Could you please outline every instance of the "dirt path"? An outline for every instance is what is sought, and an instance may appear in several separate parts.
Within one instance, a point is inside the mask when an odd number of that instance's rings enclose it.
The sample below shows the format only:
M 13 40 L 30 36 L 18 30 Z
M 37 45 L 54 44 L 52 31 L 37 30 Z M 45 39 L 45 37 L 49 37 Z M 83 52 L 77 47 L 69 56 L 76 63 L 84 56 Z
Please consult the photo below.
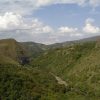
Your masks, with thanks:
M 55 77 L 55 78 L 58 82 L 58 84 L 61 84 L 66 86 L 67 87 L 68 86 L 67 82 L 63 80 L 59 77 L 52 73 L 50 74 Z

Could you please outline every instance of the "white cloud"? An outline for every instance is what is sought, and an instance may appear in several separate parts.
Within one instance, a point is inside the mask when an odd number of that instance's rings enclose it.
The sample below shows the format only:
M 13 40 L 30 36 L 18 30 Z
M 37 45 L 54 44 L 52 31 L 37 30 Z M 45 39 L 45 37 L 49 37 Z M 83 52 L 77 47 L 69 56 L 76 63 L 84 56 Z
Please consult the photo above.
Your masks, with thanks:
M 12 13 L 13 12 L 6 12 L 4 15 L 0 16 L 0 30 L 9 30 L 14 29 L 21 28 L 25 27 L 25 24 L 24 23 L 21 15 Z
M 68 38 L 69 37 L 73 38 L 74 36 L 79 37 L 79 34 L 77 33 L 78 29 L 76 28 L 69 27 L 65 26 L 65 27 L 63 26 L 57 29 L 55 29 L 49 26 L 50 25 L 45 25 L 44 23 L 40 21 L 36 18 L 33 18 L 33 20 L 29 22 L 23 20 L 25 19 L 19 14 L 15 14 L 11 12 L 8 12 L 4 14 L 5 15 L 0 16 L 0 38 L 14 38 L 20 41 L 33 41 L 40 42 L 48 44 L 58 42 L 63 41 L 63 36 L 64 38 L 66 37 Z
M 76 4 L 81 5 L 85 3 L 87 1 L 85 0 L 37 0 L 37 4 L 36 2 L 37 6 L 41 7 L 39 6 L 43 6 L 53 4 Z
M 100 0 L 89 0 L 89 4 L 94 7 L 99 6 L 100 6 Z
M 72 33 L 77 31 L 79 29 L 75 28 L 71 28 L 66 26 L 65 27 L 61 27 L 57 30 L 59 30 L 59 32 L 64 33 Z
M 100 0 L 0 0 L 0 13 L 9 12 L 9 11 L 22 14 L 23 15 L 25 15 L 32 14 L 30 13 L 37 9 L 42 7 L 45 6 L 53 4 L 76 4 L 81 6 L 85 5 L 89 5 L 88 4 L 93 7 L 96 6 L 94 7 L 99 6 L 100 6 Z
M 48 5 L 53 3 L 55 1 L 51 0 L 37 0 L 36 5 L 38 7 Z
M 84 35 L 81 33 L 77 33 L 79 32 L 70 34 L 71 37 L 82 37 Z
M 82 6 L 86 4 L 90 4 L 89 5 L 94 7 L 99 6 L 100 6 L 100 0 L 33 0 L 34 3 L 35 1 L 37 7 L 38 6 L 39 7 L 48 5 L 53 4 L 75 4 L 82 5 Z M 31 0 L 30 1 L 32 2 Z
M 0 31 L 6 31 L 10 30 L 8 31 L 15 30 L 30 30 L 35 33 L 48 33 L 53 31 L 53 30 L 50 26 L 46 25 L 45 26 L 42 22 L 35 18 L 33 18 L 32 22 L 28 22 L 28 23 L 25 22 L 23 17 L 19 14 L 15 14 L 11 12 L 6 12 L 4 15 L 0 16 Z
M 78 30 L 80 29 L 77 28 L 65 26 L 61 26 L 63 27 L 58 28 L 58 32 L 57 30 L 56 33 L 55 37 L 60 41 L 64 41 L 68 40 L 69 41 L 82 38 L 83 37 L 83 33 Z
M 91 18 L 87 18 L 85 22 L 86 24 L 91 23 L 95 22 L 93 21 L 95 20 Z
M 85 28 L 84 26 L 83 31 L 86 33 L 90 33 L 95 34 L 100 32 L 100 28 L 96 26 L 93 25 L 94 20 L 89 18 L 88 18 L 85 23 Z
M 43 29 L 44 34 L 45 33 L 49 33 L 53 31 L 53 29 L 49 26 L 44 26 Z
M 32 18 L 34 19 L 31 21 L 25 21 L 23 17 L 19 14 L 15 14 L 11 12 L 8 12 L 4 14 L 5 15 L 0 16 L 0 38 L 14 38 L 20 41 L 33 41 L 47 43 L 47 42 L 50 43 L 49 41 L 53 40 L 52 41 L 54 40 L 50 39 L 49 38 L 51 34 L 52 34 L 54 30 L 48 25 L 46 25 L 42 22 L 36 18 Z
M 36 18 L 33 18 L 32 21 L 25 21 L 24 16 L 23 18 L 20 14 L 16 14 L 11 12 L 6 12 L 4 15 L 0 16 L 0 38 L 14 38 L 21 41 L 33 41 L 45 43 L 49 44 L 52 43 L 65 41 L 69 40 L 68 41 L 82 38 L 86 36 L 91 36 L 95 35 L 100 32 L 100 28 L 94 25 L 93 26 L 94 20 L 90 18 L 89 18 L 85 21 L 85 25 L 82 29 L 74 28 L 75 27 L 62 26 L 56 29 L 55 29 L 48 25 L 46 25 L 42 22 Z M 90 34 L 91 33 L 93 34 Z
M 33 18 L 32 25 L 30 25 L 31 29 L 33 32 L 32 33 L 40 34 L 41 33 L 49 33 L 53 32 L 53 30 L 50 26 L 46 25 L 42 22 L 35 18 L 34 20 Z

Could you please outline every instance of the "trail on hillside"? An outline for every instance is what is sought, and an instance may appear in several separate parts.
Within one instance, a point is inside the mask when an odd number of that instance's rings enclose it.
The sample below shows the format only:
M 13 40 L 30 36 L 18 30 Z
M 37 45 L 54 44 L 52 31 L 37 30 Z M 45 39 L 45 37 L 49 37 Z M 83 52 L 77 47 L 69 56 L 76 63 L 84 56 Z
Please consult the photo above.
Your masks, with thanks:
M 65 85 L 67 87 L 68 86 L 67 82 L 62 79 L 54 74 L 50 72 L 51 75 L 55 77 L 55 78 L 58 82 L 58 84 Z
M 58 76 L 57 77 L 54 73 L 50 72 L 51 75 L 57 80 L 58 84 L 64 85 L 66 88 L 68 86 L 67 82 L 63 80 L 63 79 Z M 26 67 L 27 70 L 32 70 L 31 66 L 30 68 Z

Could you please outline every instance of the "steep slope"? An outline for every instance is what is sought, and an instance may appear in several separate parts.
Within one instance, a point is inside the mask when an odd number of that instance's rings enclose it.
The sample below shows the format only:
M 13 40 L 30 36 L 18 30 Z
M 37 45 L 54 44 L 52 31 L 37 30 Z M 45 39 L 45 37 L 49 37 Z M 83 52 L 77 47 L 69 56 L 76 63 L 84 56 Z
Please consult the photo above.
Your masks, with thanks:
M 46 49 L 46 45 L 38 43 L 32 42 L 22 42 L 21 44 L 23 45 L 26 50 L 27 48 L 28 53 L 29 51 L 30 56 L 34 58 L 38 56 L 43 53 Z
M 71 84 L 74 88 L 77 88 L 77 90 L 84 94 L 84 93 L 91 96 L 92 97 L 96 97 L 100 98 L 100 41 L 98 42 L 97 42 L 95 46 L 91 51 L 89 54 L 90 55 L 87 55 L 79 59 L 79 60 L 70 71 L 67 71 L 68 73 L 62 78 L 66 78 L 67 76 L 67 79 Z M 66 74 L 66 70 L 65 72 Z
M 100 100 L 100 48 L 100 38 L 98 37 L 99 38 L 93 37 L 95 38 L 80 40 L 75 42 L 75 41 L 70 44 L 66 45 L 61 45 L 60 48 L 58 43 L 57 45 L 59 46 L 51 47 L 35 43 L 25 43 L 24 45 L 12 39 L 1 40 L 0 43 L 0 99 L 7 100 L 5 99 L 12 100 L 16 99 L 23 100 Z M 19 66 L 11 65 L 9 64 L 16 64 L 20 62 L 21 58 L 31 56 L 31 55 L 35 57 L 32 63 L 32 68 L 28 65 L 25 67 L 18 65 Z M 33 49 L 35 53 L 32 53 Z
M 73 45 L 79 43 L 91 42 L 96 41 L 99 39 L 100 39 L 100 36 L 94 36 L 96 37 L 92 37 L 78 40 L 71 41 L 61 42 L 63 43 L 58 43 L 47 45 L 39 43 L 31 42 L 20 42 L 23 47 L 28 50 L 29 53 L 31 57 L 36 58 L 37 57 L 46 51 L 49 50 L 60 48 L 61 48 Z
M 27 51 L 26 51 L 22 45 L 15 40 L 13 39 L 2 39 L 4 40 L 0 40 L 0 63 L 13 63 L 11 62 L 16 63 L 20 62 L 21 58 L 23 57 L 27 57 L 28 55 Z
M 87 99 L 94 100 L 99 100 L 100 96 L 100 59 L 100 43 L 99 39 L 96 41 L 87 42 L 83 43 L 79 43 L 69 46 L 53 50 L 51 50 L 47 52 L 38 58 L 33 61 L 33 67 L 37 66 L 39 68 L 48 72 L 50 72 L 56 75 L 62 79 L 65 80 L 68 85 L 69 89 L 70 87 L 70 92 L 68 92 L 69 96 L 73 96 L 72 95 L 76 97 L 74 99 L 78 97 L 76 96 L 80 95 L 80 99 L 78 100 L 89 100 Z M 82 96 L 86 97 L 86 99 L 82 99 Z M 73 97 L 69 97 L 71 98 Z
M 71 69 L 71 67 L 75 64 L 76 64 L 77 61 L 81 58 L 89 55 L 89 54 L 94 48 L 96 44 L 96 42 L 88 42 L 90 43 L 77 44 L 61 48 L 54 49 L 47 51 L 39 57 L 34 60 L 33 61 L 33 65 L 36 66 L 41 66 L 41 68 L 48 68 L 46 69 L 51 70 L 55 73 L 57 74 L 64 73 L 62 72 L 66 69 Z

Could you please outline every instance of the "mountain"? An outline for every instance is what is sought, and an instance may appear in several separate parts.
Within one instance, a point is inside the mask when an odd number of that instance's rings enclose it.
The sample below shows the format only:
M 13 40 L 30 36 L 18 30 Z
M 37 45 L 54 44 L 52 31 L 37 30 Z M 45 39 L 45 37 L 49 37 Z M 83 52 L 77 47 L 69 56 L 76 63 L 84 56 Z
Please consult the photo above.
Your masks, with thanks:
M 20 43 L 24 46 L 25 50 L 26 48 L 28 52 L 29 51 L 30 56 L 34 58 L 38 56 L 46 50 L 46 45 L 38 43 L 32 42 L 22 42 Z
M 79 40 L 67 41 L 60 43 L 56 43 L 49 45 L 48 44 L 46 48 L 48 49 L 52 49 L 64 47 L 75 44 L 75 43 L 79 43 L 90 42 L 100 40 L 100 36 L 93 36 L 95 37 L 90 37 L 81 39 Z
M 0 40 L 0 63 L 16 63 L 16 64 L 21 61 L 22 58 L 27 57 L 28 57 L 28 53 L 27 52 L 24 48 L 20 43 L 13 39 L 2 39 L 4 40 Z
M 100 56 L 100 42 L 99 37 L 97 40 L 81 42 L 76 43 L 72 45 L 70 45 L 66 47 L 58 48 L 50 50 L 46 52 L 39 57 L 34 60 L 33 61 L 33 67 L 36 67 L 46 71 L 49 73 L 50 72 L 56 75 L 65 81 L 70 89 L 68 90 L 71 90 L 67 93 L 70 99 L 67 100 L 90 100 L 99 100 L 100 96 L 100 60 L 99 62 Z
M 43 54 L 45 54 L 49 52 L 49 51 L 53 52 L 52 55 L 55 51 L 55 49 L 68 48 L 66 47 L 72 46 L 72 47 L 76 44 L 82 44 L 88 42 L 95 42 L 100 40 L 100 36 L 95 36 L 97 37 L 93 37 L 79 40 L 71 41 L 64 42 L 62 43 L 58 43 L 49 45 L 39 44 L 41 43 L 29 42 L 17 42 L 16 40 L 12 39 L 4 39 L 0 40 L 0 63 L 12 63 L 16 64 L 21 63 L 26 63 L 33 59 L 34 57 L 34 59 Z
M 0 63 L 19 63 L 27 59 L 31 60 L 31 59 L 35 58 L 45 52 L 46 49 L 47 51 L 46 46 L 46 45 L 38 43 L 32 42 L 17 42 L 16 40 L 12 39 L 3 39 L 1 40 L 0 41 L 0 54 L 1 60 L 0 58 Z
M 40 55 L 42 53 L 48 50 L 59 48 L 65 47 L 71 45 L 75 44 L 76 43 L 80 43 L 89 42 L 96 41 L 100 39 L 100 36 L 96 36 L 94 37 L 90 37 L 78 40 L 70 41 L 68 41 L 60 43 L 56 43 L 48 45 L 34 42 L 20 42 L 24 47 L 25 48 L 29 51 L 31 56 L 36 57 Z
M 0 95 L 1 93 L 0 98 L 2 100 L 16 100 L 16 98 L 20 100 L 100 100 L 100 60 L 99 62 L 100 56 L 100 37 L 98 36 L 99 37 L 94 37 L 80 40 L 54 44 L 52 45 L 47 45 L 31 42 L 24 42 L 26 43 L 18 42 L 13 39 L 8 39 L 0 40 Z M 31 58 L 31 62 L 30 64 L 20 65 L 21 61 L 27 62 L 26 58 Z
M 68 47 L 58 48 L 50 50 L 47 51 L 40 56 L 33 60 L 33 65 L 36 66 L 40 66 L 40 68 L 47 68 L 49 71 L 49 69 L 53 71 L 54 73 L 59 74 L 59 71 L 63 72 L 62 71 L 64 70 L 63 67 L 66 68 L 69 66 L 70 66 L 74 65 L 77 61 L 78 60 L 82 57 L 83 57 L 89 53 L 90 53 L 92 49 L 94 49 L 97 43 L 98 42 L 88 42 L 84 43 L 80 43 L 82 44 L 78 43 L 73 45 L 66 46 Z

